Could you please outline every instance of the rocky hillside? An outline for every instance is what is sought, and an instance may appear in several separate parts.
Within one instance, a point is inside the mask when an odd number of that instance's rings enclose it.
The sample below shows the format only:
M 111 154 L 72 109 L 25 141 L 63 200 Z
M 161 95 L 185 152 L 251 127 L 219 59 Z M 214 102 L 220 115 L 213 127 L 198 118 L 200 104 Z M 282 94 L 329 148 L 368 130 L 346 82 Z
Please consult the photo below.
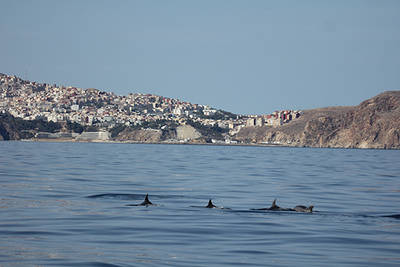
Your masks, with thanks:
M 0 113 L 0 140 L 14 140 L 27 139 L 31 138 L 38 132 L 48 132 L 53 133 L 58 131 L 61 129 L 61 125 L 57 123 L 52 122 L 48 122 L 40 120 L 24 120 L 20 118 L 14 118 L 11 114 L 5 113 Z
M 21 133 L 18 126 L 18 122 L 15 121 L 14 117 L 8 114 L 1 114 L 0 117 L 0 140 L 16 140 L 20 139 L 20 135 Z
M 243 142 L 280 144 L 291 146 L 322 147 L 349 148 L 377 148 L 400 149 L 400 91 L 388 91 L 361 103 L 360 105 L 352 107 L 332 107 L 309 110 L 305 110 L 300 118 L 289 123 L 275 128 L 269 127 L 245 127 L 234 137 Z

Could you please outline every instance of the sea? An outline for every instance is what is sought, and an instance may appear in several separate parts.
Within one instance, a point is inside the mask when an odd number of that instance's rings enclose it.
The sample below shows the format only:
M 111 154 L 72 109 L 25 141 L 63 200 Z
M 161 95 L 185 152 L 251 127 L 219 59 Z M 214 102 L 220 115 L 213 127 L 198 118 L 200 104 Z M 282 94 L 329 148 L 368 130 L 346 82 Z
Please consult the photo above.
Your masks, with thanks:
M 393 150 L 298 148 L 279 147 L 96 143 L 72 143 L 4 141 L 0 143 L 0 266 L 314 266 L 400 266 L 400 150 Z M 274 198 L 280 207 L 292 208 L 297 205 L 314 206 L 314 213 L 284 211 L 256 210 L 270 207 Z M 147 193 L 154 206 L 128 206 L 141 203 Z M 218 208 L 205 208 L 210 198 Z

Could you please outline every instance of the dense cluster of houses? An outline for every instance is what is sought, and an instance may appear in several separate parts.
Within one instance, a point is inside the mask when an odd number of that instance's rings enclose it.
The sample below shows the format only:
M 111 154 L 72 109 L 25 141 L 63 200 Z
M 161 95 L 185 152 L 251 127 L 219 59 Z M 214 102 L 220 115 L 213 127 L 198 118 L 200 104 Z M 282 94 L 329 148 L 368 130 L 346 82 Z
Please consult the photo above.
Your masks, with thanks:
M 67 87 L 27 81 L 15 76 L 0 74 L 0 112 L 8 112 L 15 116 L 26 120 L 43 119 L 56 122 L 65 121 L 75 122 L 84 125 L 93 125 L 103 127 L 112 127 L 118 124 L 123 124 L 129 126 L 140 125 L 144 122 L 162 120 L 173 121 L 179 124 L 184 124 L 189 120 L 206 125 L 230 129 L 233 134 L 242 127 L 251 126 L 277 126 L 299 117 L 300 113 L 296 111 L 278 111 L 268 115 L 242 116 L 219 116 L 217 120 L 215 115 L 222 111 L 203 105 L 195 104 L 170 98 L 149 94 L 132 93 L 126 96 L 119 96 L 111 92 L 106 92 L 91 88 L 87 89 L 76 88 L 71 86 Z

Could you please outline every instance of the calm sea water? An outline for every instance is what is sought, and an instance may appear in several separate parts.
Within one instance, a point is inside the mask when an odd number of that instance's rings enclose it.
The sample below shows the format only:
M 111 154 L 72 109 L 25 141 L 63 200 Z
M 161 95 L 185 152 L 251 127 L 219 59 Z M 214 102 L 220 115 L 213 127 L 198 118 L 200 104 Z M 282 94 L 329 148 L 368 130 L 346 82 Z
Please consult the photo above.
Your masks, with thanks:
M 66 143 L 0 142 L 0 266 L 143 266 L 231 266 L 235 265 L 260 266 L 400 266 L 400 219 L 381 216 L 400 214 L 400 151 L 215 146 Z M 275 197 L 280 207 L 293 207 L 299 204 L 314 205 L 317 212 L 310 214 L 290 212 L 253 211 L 249 209 L 269 207 Z M 145 207 L 134 207 L 126 205 L 142 202 L 146 192 L 157 206 Z M 206 205 L 210 197 L 214 200 L 214 204 L 232 209 L 209 209 L 197 207 Z

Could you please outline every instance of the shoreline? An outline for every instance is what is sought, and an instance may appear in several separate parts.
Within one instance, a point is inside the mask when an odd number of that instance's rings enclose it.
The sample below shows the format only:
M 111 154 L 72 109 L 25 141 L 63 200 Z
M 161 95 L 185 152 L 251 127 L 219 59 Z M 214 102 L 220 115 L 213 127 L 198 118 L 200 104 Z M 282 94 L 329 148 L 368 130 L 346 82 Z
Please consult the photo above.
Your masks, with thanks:
M 93 143 L 116 144 L 158 144 L 163 145 L 167 144 L 174 145 L 195 145 L 218 146 L 244 146 L 267 147 L 296 147 L 292 146 L 277 144 L 270 144 L 248 143 L 239 143 L 235 144 L 219 143 L 211 143 L 189 142 L 148 142 L 132 141 L 126 140 L 128 141 L 116 140 L 80 140 L 60 138 L 61 139 L 52 139 L 43 138 L 39 139 L 31 139 L 9 140 L 10 141 L 33 142 L 61 143 Z
M 31 139 L 9 140 L 5 140 L 8 141 L 33 142 L 54 143 L 90 143 L 113 144 L 139 144 L 166 145 L 188 145 L 211 146 L 225 146 L 248 147 L 268 147 L 291 148 L 301 148 L 324 149 L 346 149 L 375 150 L 400 150 L 400 149 L 386 148 L 377 148 L 369 147 L 365 148 L 353 147 L 321 147 L 305 146 L 301 146 L 278 144 L 272 144 L 250 143 L 239 143 L 235 144 L 219 143 L 207 143 L 185 142 L 148 142 L 132 141 L 110 140 L 78 140 L 61 138 L 59 139 Z

